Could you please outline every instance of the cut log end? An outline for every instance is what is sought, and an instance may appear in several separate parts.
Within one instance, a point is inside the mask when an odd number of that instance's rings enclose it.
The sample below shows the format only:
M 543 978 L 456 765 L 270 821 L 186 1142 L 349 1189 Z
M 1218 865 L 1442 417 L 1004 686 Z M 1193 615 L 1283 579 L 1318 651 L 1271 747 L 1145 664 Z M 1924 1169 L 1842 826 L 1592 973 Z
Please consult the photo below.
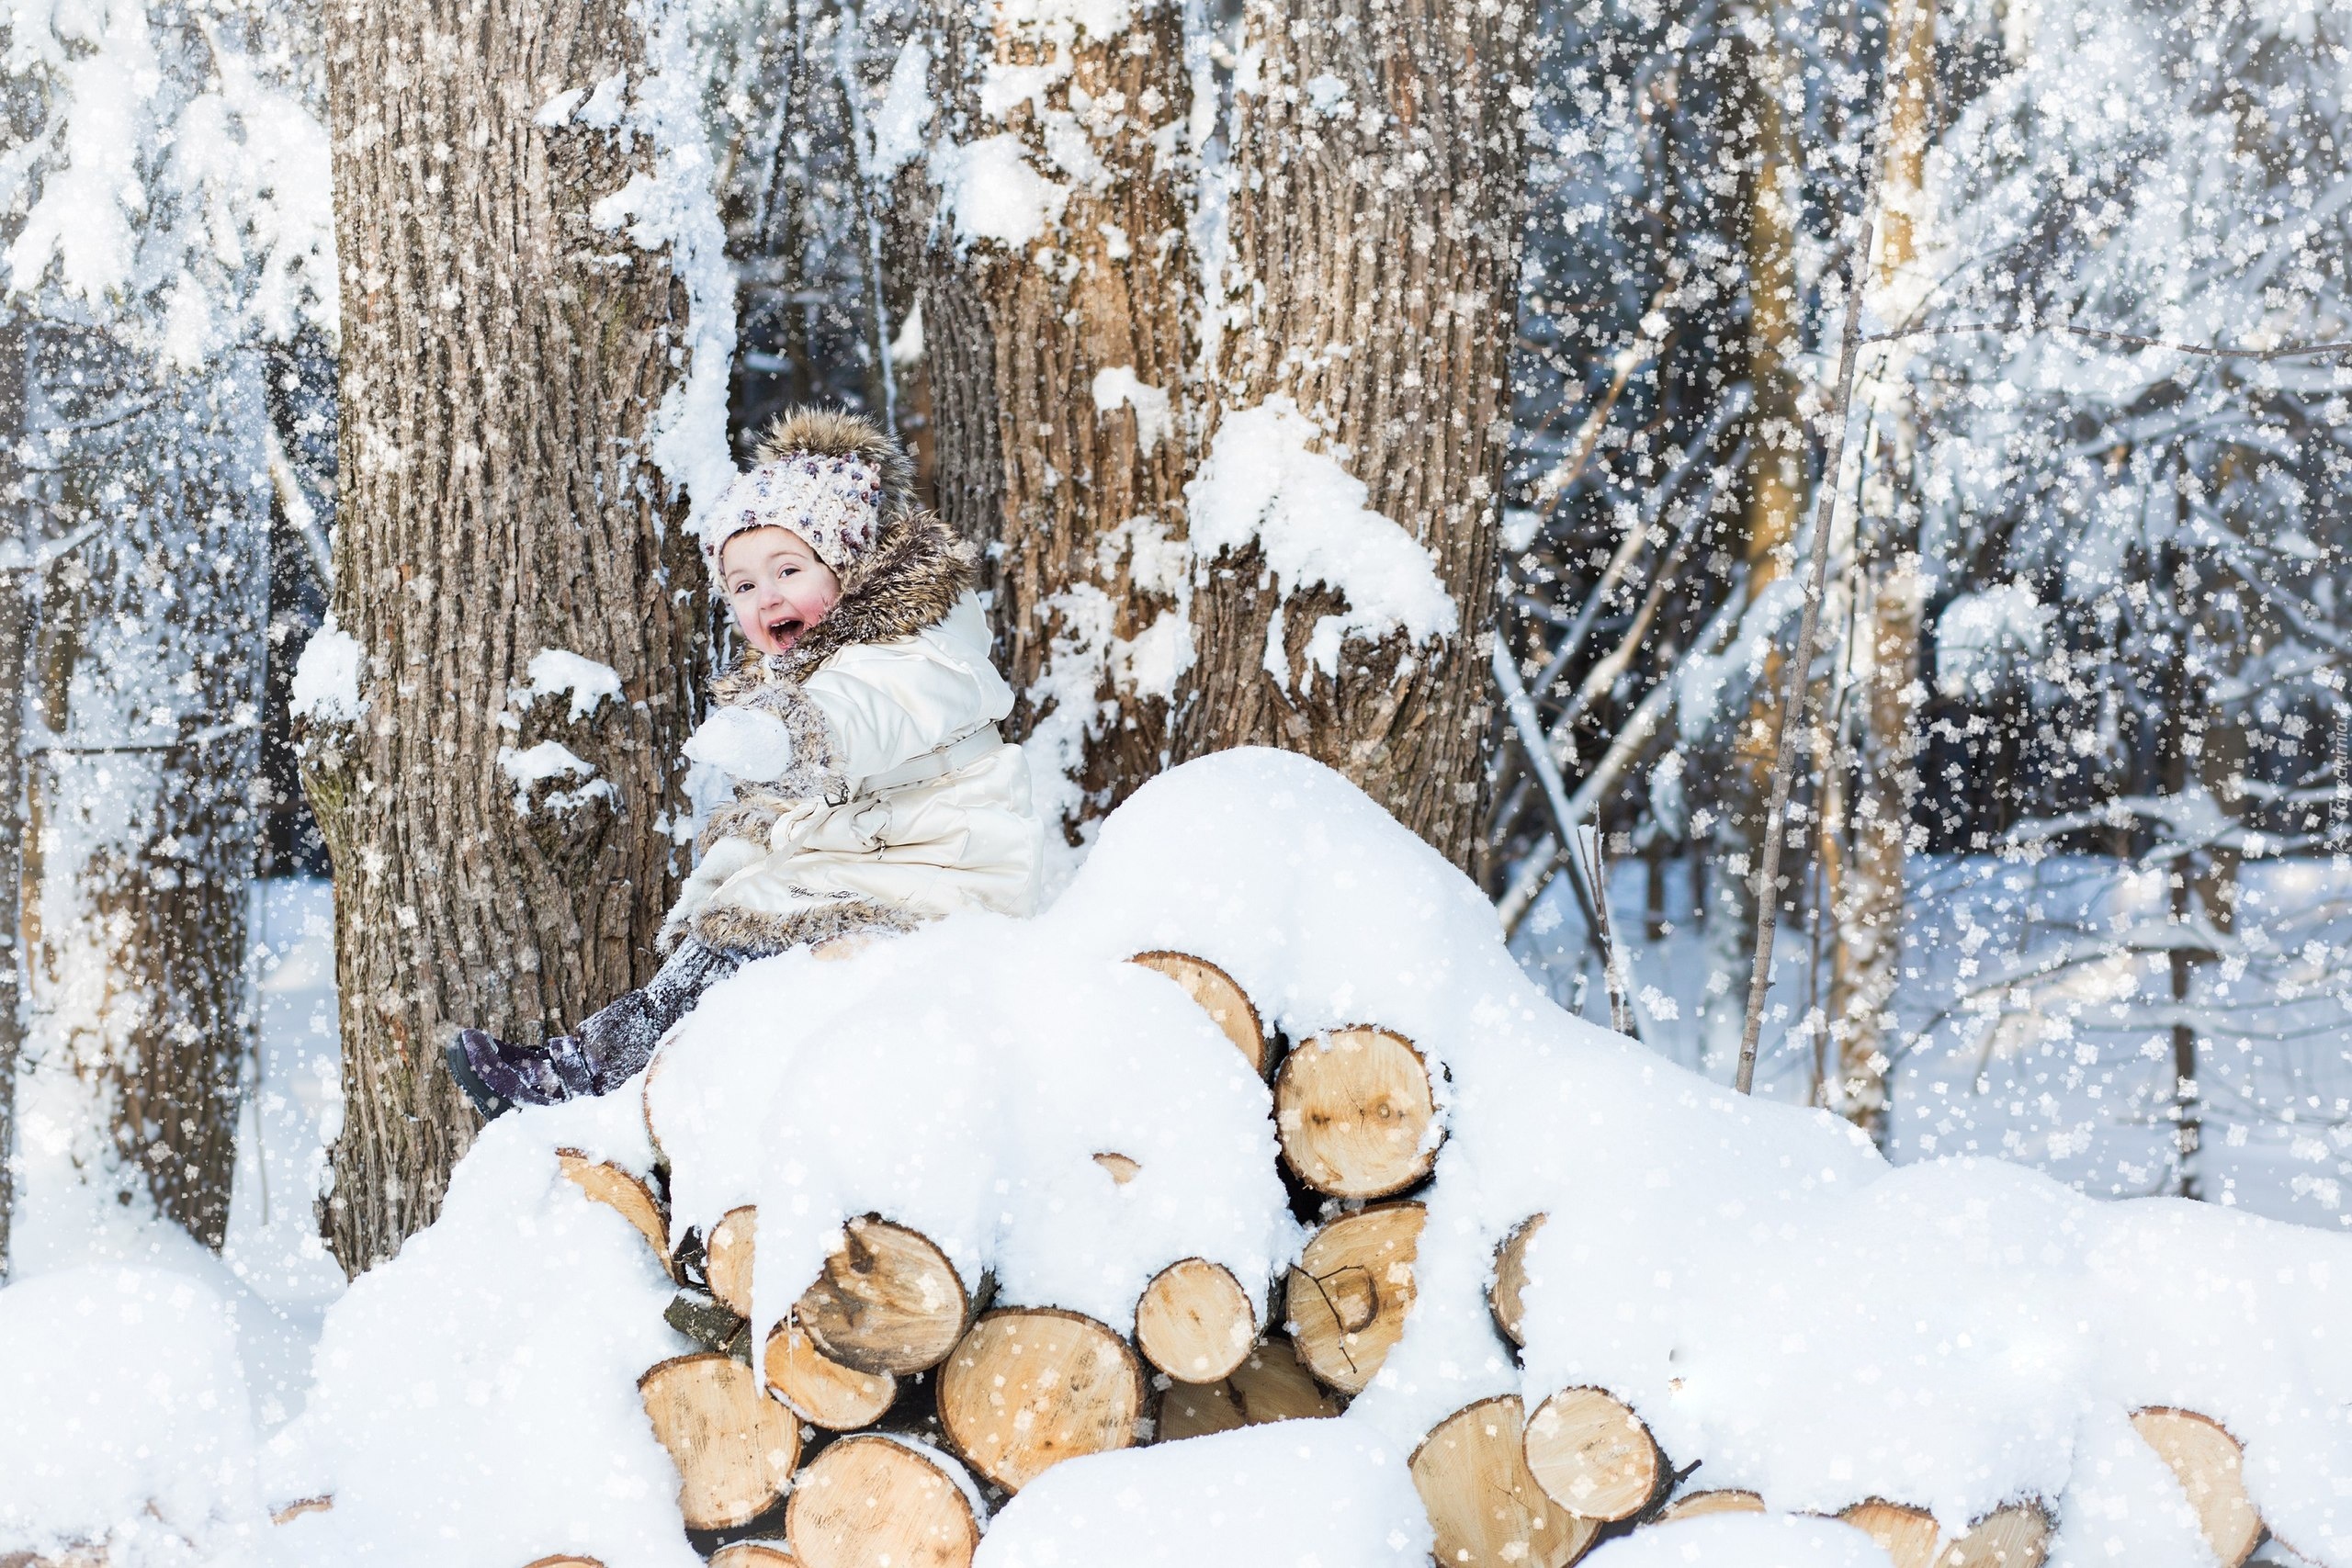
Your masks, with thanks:
M 1767 1511 L 1759 1494 L 1741 1489 L 1713 1489 L 1690 1493 L 1668 1503 L 1655 1517 L 1653 1523 L 1667 1523 L 1681 1519 L 1733 1514 L 1762 1514 Z
M 834 1431 L 848 1431 L 872 1425 L 887 1413 L 897 1397 L 898 1381 L 893 1375 L 863 1372 L 828 1359 L 797 1326 L 788 1319 L 771 1331 L 762 1365 L 769 1391 L 813 1426 Z
M 2041 1568 L 2047 1558 L 2055 1527 L 2052 1512 L 2036 1502 L 2003 1506 L 1977 1521 L 1960 1540 L 1948 1547 L 1935 1560 L 1936 1568 Z
M 1092 1318 L 1055 1309 L 1004 1309 L 980 1316 L 940 1371 L 937 1407 L 948 1441 L 981 1476 L 1014 1492 L 1065 1458 L 1131 1447 L 1139 1438 L 1147 1389 L 1141 1364 L 1123 1337 Z
M 1293 1342 L 1283 1335 L 1273 1335 L 1255 1348 L 1226 1382 L 1249 1425 L 1284 1420 L 1331 1416 L 1340 1414 L 1343 1406 L 1320 1386 L 1303 1362 Z
M 951 1461 L 885 1437 L 863 1436 L 841 1439 L 825 1449 L 797 1481 L 786 1513 L 786 1533 L 800 1568 L 968 1568 L 980 1540 L 980 1525 L 958 1477 L 950 1474 Z
M 1176 1381 L 1161 1394 L 1155 1439 L 1164 1444 L 1235 1429 L 1250 1425 L 1228 1380 L 1197 1385 Z
M 2201 1532 L 2223 1568 L 2241 1568 L 2260 1542 L 2265 1528 L 2243 1482 L 2243 1450 L 2235 1438 L 2218 1422 L 2194 1412 L 2167 1407 L 2151 1407 L 2136 1411 L 2131 1418 L 2136 1430 L 2172 1471 L 2198 1517 Z
M 1564 1568 L 1583 1553 L 1601 1527 L 1596 1522 L 1575 1517 L 1544 1494 L 1526 1467 L 1522 1447 L 1522 1406 L 1515 1395 L 1476 1402 L 1437 1424 L 1411 1457 L 1408 1466 L 1435 1534 L 1435 1561 L 1451 1568 Z
M 1290 1276 L 1285 1295 L 1288 1326 L 1302 1361 L 1323 1382 L 1350 1394 L 1363 1391 L 1400 1337 L 1415 1297 L 1414 1268 L 1419 1235 L 1427 1213 L 1420 1203 L 1408 1202 L 1368 1209 L 1332 1222 L 1312 1237 Z
M 1522 1346 L 1523 1292 L 1528 1281 L 1528 1251 L 1548 1217 L 1541 1212 L 1527 1218 L 1515 1226 L 1497 1248 L 1494 1279 L 1488 1292 L 1489 1311 L 1498 1328 L 1513 1346 Z
M 1109 1174 L 1115 1185 L 1124 1186 L 1133 1181 L 1141 1169 L 1140 1164 L 1125 1155 L 1111 1151 L 1104 1151 L 1091 1156 L 1094 1162 Z
M 749 1368 L 725 1355 L 706 1353 L 678 1358 L 656 1365 L 639 1379 L 639 1393 L 656 1436 L 670 1454 L 681 1476 L 679 1502 L 685 1525 L 695 1529 L 734 1529 L 749 1523 L 779 1502 L 800 1453 L 799 1427 L 792 1413 L 762 1393 Z
M 1428 1137 L 1436 1115 L 1428 1066 L 1411 1043 L 1386 1030 L 1357 1026 L 1313 1038 L 1285 1057 L 1273 1087 L 1277 1134 L 1284 1161 L 1302 1182 L 1326 1195 L 1348 1199 L 1375 1199 L 1398 1193 L 1429 1174 L 1437 1148 Z
M 1261 1021 L 1253 1005 L 1233 978 L 1216 964 L 1189 954 L 1167 951 L 1152 951 L 1136 954 L 1131 962 L 1173 978 L 1242 1054 L 1253 1071 L 1262 1077 L 1266 1072 L 1269 1051 Z
M 722 1547 L 708 1559 L 708 1568 L 799 1568 L 800 1561 L 783 1541 L 743 1540 Z
M 594 1160 L 581 1151 L 568 1148 L 556 1151 L 561 1174 L 591 1200 L 616 1210 L 647 1238 L 665 1275 L 671 1274 L 667 1218 L 661 1205 L 645 1183 L 630 1173 L 606 1162 Z
M 748 1319 L 752 1315 L 752 1280 L 755 1252 L 756 1208 L 745 1205 L 727 1212 L 712 1227 L 705 1242 L 705 1273 L 713 1297 L 739 1316 Z
M 1922 1509 L 1872 1497 L 1841 1510 L 1837 1517 L 1862 1531 L 1887 1553 L 1895 1568 L 1935 1568 L 1942 1543 L 1940 1530 L 1933 1516 Z
M 1229 1269 L 1195 1257 L 1174 1263 L 1156 1276 L 1147 1287 L 1137 1305 L 1135 1321 L 1136 1345 L 1154 1367 L 1173 1378 L 1194 1383 L 1214 1382 L 1230 1374 L 1247 1356 L 1258 1334 L 1257 1315 L 1249 1295 Z
M 952 1263 L 939 1248 L 919 1233 L 870 1215 L 847 1222 L 840 1247 L 829 1256 L 819 1276 L 794 1309 L 796 1319 L 821 1352 L 836 1363 L 871 1374 L 908 1375 L 929 1369 L 945 1359 L 969 1325 L 970 1299 Z
M 1577 1516 L 1605 1523 L 1628 1519 L 1652 1506 L 1671 1481 L 1671 1472 L 1646 1427 L 1630 1408 L 1600 1389 L 1579 1387 L 1564 1390 L 1545 1400 L 1528 1423 L 1524 1446 L 1529 1468 L 1546 1495 Z

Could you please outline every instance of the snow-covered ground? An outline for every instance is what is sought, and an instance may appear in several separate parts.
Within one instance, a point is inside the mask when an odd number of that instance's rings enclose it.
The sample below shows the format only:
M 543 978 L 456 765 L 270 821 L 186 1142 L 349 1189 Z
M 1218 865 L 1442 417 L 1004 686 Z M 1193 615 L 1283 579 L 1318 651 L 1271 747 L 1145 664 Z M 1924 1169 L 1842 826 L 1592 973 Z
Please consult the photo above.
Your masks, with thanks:
M 2176 1190 L 2172 1022 L 2185 1017 L 2199 1035 L 2205 1131 L 2199 1171 L 2207 1199 L 2277 1219 L 2338 1229 L 2352 1222 L 2352 869 L 2317 859 L 2246 864 L 2235 932 L 2186 927 L 2217 959 L 2194 965 L 2185 1005 L 2172 1002 L 2163 873 L 2093 857 L 2052 855 L 2031 863 L 1984 857 L 1928 861 L 1910 905 L 1890 1098 L 1890 1156 L 1898 1164 L 1953 1155 L 1989 1155 L 2031 1166 L 2097 1197 L 2128 1197 Z M 1611 868 L 1611 923 L 1627 950 L 1636 1021 L 1645 1043 L 1673 1061 L 1697 1068 L 1707 971 L 1687 865 L 1672 863 L 1664 879 L 1666 934 L 1651 941 L 1645 928 L 1645 868 L 1623 862 Z M 1804 1020 L 1825 1001 L 1813 932 L 1783 928 L 1756 1077 L 1758 1093 L 1804 1102 L 1814 1095 L 1820 1036 Z M 1521 928 L 1513 952 L 1563 1007 L 1605 1022 L 1608 1005 L 1571 888 L 1556 878 Z

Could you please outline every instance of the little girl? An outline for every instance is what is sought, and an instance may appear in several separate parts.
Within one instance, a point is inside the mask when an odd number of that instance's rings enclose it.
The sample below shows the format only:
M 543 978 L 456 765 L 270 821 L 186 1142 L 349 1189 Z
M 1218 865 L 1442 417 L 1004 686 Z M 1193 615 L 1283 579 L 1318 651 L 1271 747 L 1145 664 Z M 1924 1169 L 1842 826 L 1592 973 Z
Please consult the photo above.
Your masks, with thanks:
M 997 732 L 1012 693 L 988 660 L 989 632 L 973 589 L 972 556 L 938 518 L 912 505 L 909 465 L 898 445 L 867 419 L 805 409 L 780 418 L 724 497 L 703 548 L 748 648 L 737 668 L 714 682 L 715 711 L 688 742 L 685 754 L 734 778 L 734 800 L 713 813 L 699 840 L 700 860 L 664 923 L 660 944 L 671 956 L 653 980 L 539 1047 L 512 1045 L 478 1030 L 462 1030 L 447 1053 L 452 1073 L 483 1113 L 608 1092 L 642 1068 L 661 1038 L 707 987 L 752 958 L 862 933 L 905 931 L 922 920 L 972 908 L 1025 916 L 1036 898 L 1042 836 L 1030 805 L 1025 759 Z

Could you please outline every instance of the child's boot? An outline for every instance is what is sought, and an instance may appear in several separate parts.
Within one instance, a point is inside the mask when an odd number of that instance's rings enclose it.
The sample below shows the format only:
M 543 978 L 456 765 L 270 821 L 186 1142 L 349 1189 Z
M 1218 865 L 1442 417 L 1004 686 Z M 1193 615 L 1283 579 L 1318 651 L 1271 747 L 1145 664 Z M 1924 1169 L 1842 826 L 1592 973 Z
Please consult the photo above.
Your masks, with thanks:
M 575 1037 L 557 1036 L 537 1047 L 514 1045 L 475 1028 L 461 1030 L 445 1054 L 453 1077 L 484 1118 L 492 1118 L 517 1105 L 552 1105 L 594 1091 L 594 1074 Z

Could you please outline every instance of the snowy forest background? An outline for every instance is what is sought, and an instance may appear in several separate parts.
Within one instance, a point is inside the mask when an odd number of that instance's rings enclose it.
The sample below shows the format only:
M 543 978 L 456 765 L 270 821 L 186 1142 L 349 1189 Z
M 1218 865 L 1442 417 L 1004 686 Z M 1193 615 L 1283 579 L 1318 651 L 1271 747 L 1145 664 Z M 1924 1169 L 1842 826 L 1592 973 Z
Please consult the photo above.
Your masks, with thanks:
M 650 935 L 692 843 L 683 739 L 719 637 L 685 530 L 753 429 L 803 400 L 871 411 L 907 438 L 940 510 L 983 547 L 1001 651 L 1067 878 L 1098 818 L 1170 761 L 1258 740 L 1331 761 L 1484 886 L 1521 958 L 1564 1004 L 1726 1082 L 1736 1070 L 1760 918 L 1754 877 L 1779 822 L 1779 925 L 1756 1087 L 1853 1118 L 1894 1158 L 1996 1153 L 2102 1196 L 2174 1192 L 2334 1230 L 2352 1223 L 2352 649 L 2346 17 L 2314 0 L 1494 0 L 1454 6 L 1041 0 L 926 8 L 890 0 L 571 0 L 535 10 L 417 0 L 23 0 L 7 10 L 0 143 L 0 887 L 13 1002 L 0 1010 L 1 1258 L 20 1280 L 88 1258 L 202 1244 L 287 1324 L 281 1416 L 299 1404 L 303 1324 L 429 1217 L 474 1125 L 436 1066 L 447 1029 L 556 1030 L 650 970 Z M 1771 806 L 1783 684 L 1816 554 L 1826 570 L 1785 813 Z M 1238 522 L 1222 489 L 1279 472 L 1291 514 Z M 552 650 L 616 671 L 608 700 L 531 667 Z M 1364 520 L 1400 525 L 1423 552 L 1401 561 Z

